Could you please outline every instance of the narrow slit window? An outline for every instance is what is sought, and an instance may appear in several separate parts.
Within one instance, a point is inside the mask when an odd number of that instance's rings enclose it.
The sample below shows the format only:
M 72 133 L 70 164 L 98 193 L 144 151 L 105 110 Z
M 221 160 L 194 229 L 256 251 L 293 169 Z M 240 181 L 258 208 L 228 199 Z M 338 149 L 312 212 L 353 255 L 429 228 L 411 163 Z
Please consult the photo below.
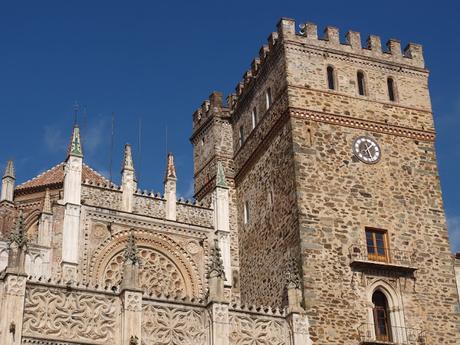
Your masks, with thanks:
M 359 95 L 363 95 L 362 96 L 366 95 L 365 84 L 365 77 L 363 72 L 362 71 L 358 71 L 357 75 L 358 91 Z
M 240 148 L 243 145 L 244 141 L 244 130 L 243 126 L 240 126 L 239 129 L 239 138 L 238 143 Z
M 245 201 L 244 206 L 243 212 L 244 214 L 243 213 L 244 220 L 244 224 L 248 224 L 249 222 L 250 213 L 249 212 L 249 202 L 247 201 Z
M 327 69 L 327 75 L 328 87 L 330 90 L 334 90 L 336 89 L 335 80 L 334 69 L 332 66 L 328 66 Z
M 272 97 L 271 88 L 268 88 L 266 91 L 266 109 L 268 110 L 270 107 L 272 103 Z
M 396 101 L 395 83 L 393 78 L 389 77 L 387 80 L 388 94 L 390 102 L 391 101 Z
M 255 106 L 252 110 L 251 117 L 252 115 L 252 129 L 254 129 L 256 127 L 258 119 L 257 118 L 257 110 Z

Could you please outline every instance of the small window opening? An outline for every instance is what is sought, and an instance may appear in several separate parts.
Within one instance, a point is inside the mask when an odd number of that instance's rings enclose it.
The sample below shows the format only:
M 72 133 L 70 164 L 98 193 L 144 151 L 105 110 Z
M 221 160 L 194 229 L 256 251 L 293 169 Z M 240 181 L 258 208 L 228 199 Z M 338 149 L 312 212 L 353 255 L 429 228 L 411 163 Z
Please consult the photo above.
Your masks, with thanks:
M 389 77 L 387 80 L 388 92 L 389 100 L 391 101 L 395 101 L 396 99 L 395 87 L 395 83 L 393 78 Z
M 332 66 L 328 66 L 327 69 L 327 74 L 328 88 L 331 90 L 335 90 L 336 88 L 335 82 L 334 69 Z
M 254 129 L 256 127 L 258 119 L 257 118 L 257 110 L 255 106 L 252 110 L 251 116 L 252 118 L 252 129 Z
M 266 91 L 266 109 L 268 110 L 270 107 L 272 103 L 272 97 L 271 88 L 268 88 Z
M 244 130 L 243 126 L 240 126 L 239 129 L 239 139 L 238 144 L 239 142 L 239 147 L 241 147 L 243 145 L 244 141 Z
M 364 74 L 362 71 L 358 71 L 357 76 L 358 89 L 359 95 L 365 96 L 364 95 L 366 94 L 365 85 L 365 79 Z
M 249 212 L 249 202 L 247 201 L 245 201 L 244 206 L 244 216 L 243 214 L 244 218 L 244 224 L 248 224 L 249 222 L 250 213 Z

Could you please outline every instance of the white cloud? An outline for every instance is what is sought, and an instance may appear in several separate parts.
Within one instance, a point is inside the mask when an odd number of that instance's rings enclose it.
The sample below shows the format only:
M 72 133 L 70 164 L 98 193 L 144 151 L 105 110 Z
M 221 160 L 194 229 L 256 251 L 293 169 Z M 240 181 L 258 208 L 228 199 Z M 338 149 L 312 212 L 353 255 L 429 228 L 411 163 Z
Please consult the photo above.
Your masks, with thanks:
M 456 252 L 460 252 L 460 216 L 448 216 L 447 219 L 449 234 L 450 241 L 451 243 L 451 247 L 454 253 Z
M 110 123 L 109 118 L 100 115 L 96 117 L 89 120 L 86 128 L 82 128 L 82 137 L 83 149 L 85 153 L 91 155 L 97 152 L 101 145 L 106 145 L 110 137 Z

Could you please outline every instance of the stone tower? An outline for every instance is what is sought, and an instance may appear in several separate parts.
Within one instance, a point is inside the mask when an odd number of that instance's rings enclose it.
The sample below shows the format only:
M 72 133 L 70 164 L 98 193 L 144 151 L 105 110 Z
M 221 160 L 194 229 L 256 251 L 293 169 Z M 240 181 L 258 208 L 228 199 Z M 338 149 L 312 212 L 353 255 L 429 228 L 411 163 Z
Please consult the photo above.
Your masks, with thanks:
M 195 198 L 204 204 L 213 205 L 214 210 L 221 209 L 217 206 L 222 204 L 222 198 L 227 198 L 228 210 L 227 214 L 216 211 L 216 216 L 229 221 L 223 226 L 227 229 L 217 229 L 216 235 L 221 243 L 226 242 L 230 246 L 231 262 L 226 254 L 228 251 L 223 248 L 224 262 L 229 262 L 231 266 L 226 273 L 226 286 L 232 286 L 232 295 L 238 298 L 239 294 L 239 258 L 237 224 L 236 195 L 234 181 L 232 127 L 230 121 L 230 109 L 223 104 L 222 94 L 214 91 L 209 97 L 193 115 L 193 133 L 190 139 L 193 145 L 194 153 L 194 182 Z M 219 182 L 218 175 L 219 169 L 221 173 Z M 220 223 L 219 219 L 215 219 L 215 223 Z
M 372 344 L 376 342 L 414 344 L 458 344 L 460 340 L 459 305 L 434 148 L 435 134 L 428 84 L 428 71 L 425 67 L 421 45 L 409 43 L 403 52 L 399 40 L 389 40 L 385 50 L 378 36 L 371 35 L 363 47 L 359 33 L 350 31 L 342 43 L 338 29 L 329 26 L 320 38 L 315 24 L 304 24 L 298 33 L 293 19 L 282 19 L 255 59 L 225 106 L 213 95 L 193 116 L 194 127 L 195 191 L 198 199 L 207 198 L 216 172 L 215 164 L 222 160 L 233 193 L 232 204 L 237 214 L 237 223 L 232 225 L 232 231 L 238 234 L 241 301 L 248 304 L 283 305 L 286 299 L 286 269 L 293 263 L 300 266 L 303 303 L 310 325 L 309 329 L 313 344 Z

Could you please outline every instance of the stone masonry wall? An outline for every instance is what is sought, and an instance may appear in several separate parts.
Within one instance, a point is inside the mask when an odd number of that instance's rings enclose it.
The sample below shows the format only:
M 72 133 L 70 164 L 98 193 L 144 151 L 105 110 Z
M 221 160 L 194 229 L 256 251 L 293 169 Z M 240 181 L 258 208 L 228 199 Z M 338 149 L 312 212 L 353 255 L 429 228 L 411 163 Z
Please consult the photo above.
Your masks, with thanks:
M 455 285 L 433 144 L 404 138 L 343 128 L 326 124 L 308 123 L 300 119 L 292 119 L 295 147 L 295 170 L 299 212 L 299 225 L 302 247 L 305 303 L 312 325 L 312 333 L 316 335 L 319 344 L 353 344 L 353 338 L 349 338 L 350 333 L 366 321 L 367 314 L 366 279 L 378 279 L 392 283 L 403 296 L 406 326 L 425 329 L 429 332 L 432 343 L 455 344 L 458 340 L 458 325 L 459 319 Z M 390 249 L 401 250 L 413 253 L 417 267 L 416 280 L 382 275 L 377 272 L 369 277 L 364 277 L 350 268 L 349 249 L 354 244 L 365 245 L 365 226 L 388 230 Z M 354 138 L 359 135 L 369 135 L 377 140 L 382 150 L 382 159 L 377 165 L 366 165 L 354 159 L 351 149 Z M 314 133 L 312 141 L 306 136 L 308 126 Z
M 287 97 L 285 90 L 285 67 L 282 47 L 274 43 L 266 55 L 257 75 L 245 88 L 234 109 L 233 118 L 233 133 L 235 152 L 235 168 L 238 205 L 238 222 L 240 249 L 241 295 L 243 303 L 282 305 L 286 281 L 285 272 L 289 256 L 298 256 L 298 238 L 295 200 L 291 129 L 286 120 Z M 266 107 L 265 92 L 269 87 L 272 91 L 272 104 L 270 108 Z M 243 210 L 245 201 L 249 204 L 249 222 L 244 225 Z M 256 127 L 252 129 L 251 110 L 257 107 L 258 119 Z M 241 148 L 238 143 L 239 127 L 244 127 L 245 140 Z
M 285 36 L 289 97 L 295 166 L 296 192 L 299 217 L 305 305 L 310 319 L 312 338 L 315 344 L 355 344 L 358 339 L 358 329 L 362 323 L 369 322 L 370 286 L 375 283 L 388 284 L 401 298 L 405 327 L 426 330 L 428 344 L 457 344 L 460 339 L 459 307 L 451 258 L 434 147 L 434 129 L 427 80 L 428 74 L 419 61 L 410 61 L 405 57 L 395 58 L 396 48 L 392 54 L 358 48 L 341 44 L 335 34 L 337 29 L 327 29 L 326 42 L 293 34 Z M 388 230 L 390 251 L 408 251 L 416 268 L 415 278 L 388 271 L 375 269 L 365 273 L 351 268 L 350 247 L 354 245 L 365 245 L 365 227 L 371 227 Z M 381 146 L 382 158 L 377 164 L 367 165 L 357 160 L 352 151 L 353 140 L 360 135 L 372 136 Z M 326 69 L 328 65 L 334 66 L 338 83 L 337 90 L 327 90 Z M 356 74 L 359 69 L 366 75 L 367 96 L 357 96 Z M 386 81 L 387 76 L 393 76 L 397 86 L 397 102 L 389 102 Z M 389 126 L 384 132 L 375 122 Z M 332 115 L 327 122 L 323 114 Z M 356 118 L 364 125 L 356 126 Z M 339 123 L 335 115 L 342 117 Z

